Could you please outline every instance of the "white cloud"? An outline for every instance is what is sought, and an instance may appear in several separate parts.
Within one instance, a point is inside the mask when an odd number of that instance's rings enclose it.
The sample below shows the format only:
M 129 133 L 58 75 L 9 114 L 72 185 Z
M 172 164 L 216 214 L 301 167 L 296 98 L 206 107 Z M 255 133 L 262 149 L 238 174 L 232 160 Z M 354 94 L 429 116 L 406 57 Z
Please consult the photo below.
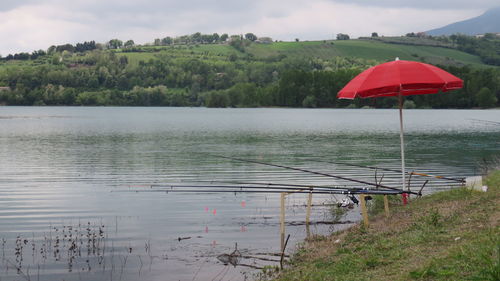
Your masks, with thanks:
M 155 38 L 188 34 L 196 32 L 209 33 L 214 32 L 236 34 L 252 32 L 260 36 L 268 36 L 281 40 L 291 40 L 298 38 L 305 40 L 332 38 L 336 33 L 348 33 L 353 37 L 366 36 L 375 31 L 382 35 L 399 35 L 414 31 L 424 31 L 478 15 L 484 10 L 478 9 L 462 9 L 458 6 L 454 9 L 430 9 L 418 8 L 415 4 L 391 8 L 387 7 L 394 0 L 385 0 L 380 3 L 385 7 L 370 5 L 366 6 L 330 0 L 312 0 L 308 1 L 290 0 L 284 5 L 282 1 L 274 0 L 235 1 L 231 0 L 145 0 L 141 1 L 111 0 L 75 0 L 71 1 L 55 0 L 35 0 L 13 1 L 9 0 L 6 6 L 0 9 L 0 33 L 3 38 L 0 42 L 0 54 L 5 55 L 22 51 L 29 52 L 38 49 L 45 49 L 54 44 L 74 43 L 92 40 L 103 42 L 113 38 L 125 40 L 132 39 L 139 43 L 151 42 Z M 492 1 L 478 0 L 484 4 Z
M 267 17 L 261 18 L 257 23 L 250 23 L 240 27 L 233 27 L 232 31 L 236 33 L 239 31 L 252 30 L 259 34 L 267 34 L 279 39 L 292 40 L 297 37 L 304 40 L 327 39 L 334 37 L 337 33 L 348 33 L 351 37 L 370 36 L 372 32 L 377 32 L 381 35 L 400 35 L 410 32 L 424 31 L 477 15 L 481 11 L 473 10 L 426 10 L 411 8 L 396 8 L 362 7 L 354 5 L 334 3 L 330 1 L 315 1 L 306 3 L 286 16 L 278 18 Z
M 0 44 L 0 54 L 5 55 L 9 53 L 24 51 L 30 51 L 40 49 L 45 49 L 53 44 L 62 44 L 69 40 L 74 40 L 78 38 L 88 30 L 87 26 L 78 22 L 73 22 L 59 18 L 54 14 L 64 12 L 50 6 L 31 5 L 33 6 L 23 6 L 7 12 L 0 13 L 1 22 L 0 23 L 0 34 L 3 36 Z
M 482 10 L 497 6 L 499 6 L 498 0 L 473 0 L 475 1 L 467 0 L 375 0 L 330 0 L 330 1 L 343 3 L 356 4 L 364 6 L 396 8 L 406 8 L 429 9 L 442 9 L 447 10 L 452 9 L 456 10 L 465 9 L 482 9 Z

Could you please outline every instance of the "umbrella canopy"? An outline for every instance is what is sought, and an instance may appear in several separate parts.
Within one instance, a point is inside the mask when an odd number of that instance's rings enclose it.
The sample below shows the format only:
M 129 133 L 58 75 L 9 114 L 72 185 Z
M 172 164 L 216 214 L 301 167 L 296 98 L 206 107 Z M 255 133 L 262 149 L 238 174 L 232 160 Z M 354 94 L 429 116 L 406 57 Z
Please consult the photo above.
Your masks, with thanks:
M 406 188 L 405 177 L 404 143 L 403 132 L 403 119 L 402 114 L 403 100 L 403 96 L 426 94 L 434 94 L 440 91 L 445 92 L 463 87 L 463 80 L 437 67 L 427 64 L 418 62 L 399 60 L 397 57 L 396 60 L 378 65 L 370 68 L 364 71 L 350 81 L 336 96 L 340 99 L 353 99 L 357 97 L 362 98 L 393 96 L 399 96 L 399 102 L 400 131 L 401 149 L 402 171 L 403 190 Z
M 451 90 L 462 88 L 464 82 L 459 78 L 437 67 L 428 64 L 412 61 L 396 60 L 372 67 L 364 71 L 353 79 L 338 93 L 337 97 L 341 99 L 353 99 L 357 97 L 365 98 L 402 95 L 402 96 L 437 93 L 440 91 L 445 92 Z

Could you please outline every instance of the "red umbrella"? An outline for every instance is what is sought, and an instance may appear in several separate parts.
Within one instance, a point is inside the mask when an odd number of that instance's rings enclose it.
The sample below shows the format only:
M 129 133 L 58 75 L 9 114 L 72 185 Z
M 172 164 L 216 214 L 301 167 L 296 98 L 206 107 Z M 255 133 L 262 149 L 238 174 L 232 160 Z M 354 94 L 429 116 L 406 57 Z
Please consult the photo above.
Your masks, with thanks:
M 400 129 L 401 149 L 403 189 L 406 189 L 405 176 L 404 144 L 403 133 L 403 121 L 402 114 L 403 96 L 438 93 L 440 91 L 444 92 L 452 90 L 463 88 L 463 81 L 459 78 L 437 67 L 427 64 L 418 62 L 399 60 L 397 57 L 396 60 L 378 65 L 365 70 L 349 82 L 336 96 L 340 99 L 353 99 L 357 97 L 363 98 L 393 96 L 399 96 L 399 102 Z

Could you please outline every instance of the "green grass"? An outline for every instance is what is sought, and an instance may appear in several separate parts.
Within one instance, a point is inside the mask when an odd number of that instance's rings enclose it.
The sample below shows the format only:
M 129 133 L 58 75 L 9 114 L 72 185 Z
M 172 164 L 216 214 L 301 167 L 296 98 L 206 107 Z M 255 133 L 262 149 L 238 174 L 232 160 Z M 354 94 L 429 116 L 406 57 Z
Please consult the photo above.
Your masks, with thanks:
M 116 52 L 117 55 L 126 55 L 131 66 L 137 65 L 141 61 L 148 61 L 156 58 L 159 56 L 166 56 L 174 58 L 193 58 L 214 61 L 226 61 L 231 54 L 235 54 L 240 58 L 244 54 L 227 45 L 217 44 L 200 44 L 202 45 L 180 46 L 152 46 L 142 47 L 143 52 Z
M 151 59 L 155 59 L 156 57 L 156 53 L 136 52 L 117 52 L 116 54 L 119 56 L 126 56 L 130 65 L 134 66 L 139 64 L 139 61 L 143 61 L 146 62 L 150 60 Z
M 290 57 L 315 58 L 330 59 L 341 54 L 329 42 L 317 41 L 309 41 L 307 42 L 278 42 L 270 44 L 253 44 L 247 48 L 248 52 L 259 58 L 264 58 L 273 56 L 284 55 Z
M 247 48 L 248 52 L 259 58 L 264 58 L 283 54 L 290 57 L 312 57 L 324 59 L 330 59 L 337 56 L 350 57 L 355 57 L 368 60 L 387 61 L 397 58 L 408 60 L 421 60 L 429 63 L 451 65 L 462 65 L 485 66 L 481 61 L 479 57 L 472 55 L 453 49 L 429 46 L 409 45 L 393 44 L 370 40 L 337 40 L 335 41 L 320 41 L 298 42 L 278 42 L 271 44 L 253 44 Z
M 370 228 L 359 226 L 319 239 L 311 239 L 296 253 L 288 268 L 278 276 L 276 280 L 453 280 L 500 280 L 500 262 L 499 258 L 500 242 L 499 222 L 500 216 L 500 170 L 490 174 L 486 182 L 490 189 L 486 193 L 467 190 L 463 188 L 434 194 L 413 200 L 408 206 L 392 205 L 390 218 L 386 219 L 382 214 L 370 218 Z
M 374 40 L 340 40 L 330 41 L 326 40 L 322 41 L 286 42 L 275 42 L 271 44 L 252 44 L 245 49 L 245 52 L 252 55 L 255 59 L 263 59 L 281 56 L 283 55 L 290 58 L 317 58 L 325 60 L 331 60 L 337 57 L 353 57 L 368 60 L 374 60 L 380 62 L 392 60 L 399 56 L 400 59 L 422 61 L 433 64 L 454 65 L 471 65 L 475 67 L 485 67 L 479 57 L 462 52 L 454 49 L 431 46 L 419 45 L 412 45 L 392 44 Z M 141 60 L 152 58 L 154 54 L 160 53 L 178 57 L 203 57 L 204 59 L 221 60 L 227 60 L 228 55 L 235 54 L 239 57 L 243 57 L 246 55 L 227 44 L 198 44 L 200 45 L 183 46 L 151 46 L 141 47 L 146 51 L 151 51 L 143 53 L 122 53 L 127 55 L 132 63 L 136 63 Z
M 424 59 L 424 61 L 432 63 L 449 64 L 471 64 L 475 66 L 483 65 L 478 57 L 457 50 L 438 47 L 389 44 L 375 41 L 363 40 L 345 40 L 343 41 L 336 41 L 335 46 L 343 56 L 354 56 L 369 59 L 374 59 L 382 61 L 392 60 L 396 57 L 406 60 L 419 60 Z
M 207 53 L 210 55 L 222 56 L 226 56 L 230 55 L 234 53 L 241 53 L 232 47 L 228 45 L 222 44 L 202 44 L 200 45 L 196 45 L 192 50 L 196 53 Z

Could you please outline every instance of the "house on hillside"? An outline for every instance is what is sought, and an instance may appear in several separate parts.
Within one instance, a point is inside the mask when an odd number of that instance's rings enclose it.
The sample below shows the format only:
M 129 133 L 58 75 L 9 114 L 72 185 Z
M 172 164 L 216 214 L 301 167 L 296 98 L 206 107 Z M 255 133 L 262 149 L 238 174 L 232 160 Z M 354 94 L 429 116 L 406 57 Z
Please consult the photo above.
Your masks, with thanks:
M 258 39 L 254 41 L 255 43 L 270 44 L 273 42 L 272 38 L 268 37 L 259 37 Z
M 0 87 L 0 92 L 3 91 L 11 91 L 11 88 L 7 86 L 8 87 Z

